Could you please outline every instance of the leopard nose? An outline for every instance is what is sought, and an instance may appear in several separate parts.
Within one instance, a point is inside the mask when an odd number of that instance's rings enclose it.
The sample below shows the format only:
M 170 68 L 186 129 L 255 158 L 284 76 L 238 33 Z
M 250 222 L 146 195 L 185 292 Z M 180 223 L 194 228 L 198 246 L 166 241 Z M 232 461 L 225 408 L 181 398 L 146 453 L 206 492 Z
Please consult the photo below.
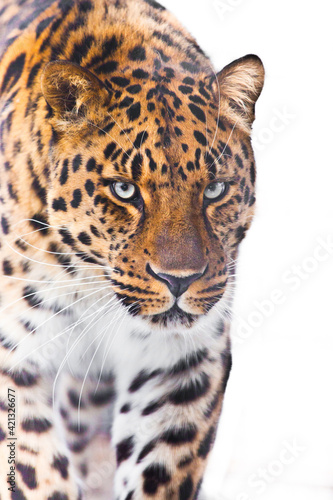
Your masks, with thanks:
M 149 264 L 147 264 L 147 272 L 156 279 L 166 284 L 173 295 L 177 298 L 184 294 L 192 283 L 196 281 L 202 277 L 207 271 L 207 267 L 201 272 L 182 277 L 179 277 L 161 272 L 155 272 Z

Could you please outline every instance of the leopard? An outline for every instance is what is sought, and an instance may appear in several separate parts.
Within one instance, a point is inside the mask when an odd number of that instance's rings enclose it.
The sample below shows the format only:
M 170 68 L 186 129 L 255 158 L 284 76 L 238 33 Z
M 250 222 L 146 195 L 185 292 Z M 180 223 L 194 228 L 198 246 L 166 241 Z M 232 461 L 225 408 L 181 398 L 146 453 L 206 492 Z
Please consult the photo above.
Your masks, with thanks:
M 240 246 L 256 212 L 256 167 L 251 138 L 256 103 L 264 86 L 265 71 L 261 59 L 253 53 L 238 59 L 217 72 L 197 42 L 172 13 L 154 0 L 2 0 L 0 8 L 0 469 L 0 500 L 71 500 L 86 499 L 125 500 L 192 500 L 200 498 L 207 462 L 215 441 L 232 361 L 231 328 L 236 269 Z

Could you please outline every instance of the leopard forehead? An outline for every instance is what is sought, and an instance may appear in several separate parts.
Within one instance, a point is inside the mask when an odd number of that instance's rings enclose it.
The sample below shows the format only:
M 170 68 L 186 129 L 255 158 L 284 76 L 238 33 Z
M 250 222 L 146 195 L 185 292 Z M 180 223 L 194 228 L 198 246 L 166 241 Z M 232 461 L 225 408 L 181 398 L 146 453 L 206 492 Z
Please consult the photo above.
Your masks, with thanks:
M 172 187 L 181 190 L 198 190 L 202 184 L 220 178 L 238 178 L 242 165 L 241 157 L 247 159 L 252 151 L 248 138 L 234 131 L 233 125 L 219 115 L 215 95 L 205 89 L 205 85 L 200 79 L 197 86 L 195 79 L 187 77 L 180 79 L 175 76 L 173 82 L 177 92 L 171 91 L 167 92 L 158 84 L 153 88 L 150 81 L 148 85 L 136 85 L 135 96 L 131 95 L 133 84 L 128 78 L 129 88 L 114 90 L 106 111 L 102 106 L 98 111 L 103 117 L 98 124 L 91 122 L 87 128 L 71 134 L 64 134 L 54 139 L 55 165 L 54 173 L 62 184 L 64 177 L 57 171 L 64 166 L 71 165 L 69 180 L 76 183 L 78 169 L 78 163 L 85 163 L 86 177 L 92 171 L 98 172 L 101 180 L 115 179 L 131 181 L 147 187 L 154 192 Z M 123 86 L 125 77 L 111 77 Z M 200 91 L 205 94 L 206 98 L 200 97 Z M 187 90 L 181 90 L 185 82 Z M 136 110 L 135 117 L 132 110 Z M 113 84 L 113 89 L 118 88 Z

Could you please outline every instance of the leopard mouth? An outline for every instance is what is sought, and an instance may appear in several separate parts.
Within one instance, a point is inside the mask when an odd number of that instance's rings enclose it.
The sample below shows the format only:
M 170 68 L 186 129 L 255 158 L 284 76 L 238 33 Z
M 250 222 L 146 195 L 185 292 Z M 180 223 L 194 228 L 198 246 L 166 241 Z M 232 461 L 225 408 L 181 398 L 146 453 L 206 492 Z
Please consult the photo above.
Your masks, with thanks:
M 143 317 L 151 323 L 151 324 L 158 325 L 165 327 L 176 326 L 184 326 L 188 328 L 192 327 L 194 323 L 199 319 L 199 315 L 191 314 L 184 311 L 179 307 L 176 301 L 173 306 L 165 312 L 150 316 L 145 316 Z

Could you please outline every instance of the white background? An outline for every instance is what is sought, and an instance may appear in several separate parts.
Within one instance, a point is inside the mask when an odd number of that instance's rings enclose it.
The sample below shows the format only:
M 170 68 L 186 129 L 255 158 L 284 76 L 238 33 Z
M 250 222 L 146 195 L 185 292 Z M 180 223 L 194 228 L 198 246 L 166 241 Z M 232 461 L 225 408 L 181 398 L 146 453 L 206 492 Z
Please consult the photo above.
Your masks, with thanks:
M 265 87 L 257 106 L 257 118 L 253 132 L 258 172 L 258 199 L 256 220 L 242 246 L 239 264 L 233 339 L 234 364 L 217 442 L 210 464 L 205 485 L 208 500 L 333 500 L 333 330 L 332 326 L 333 296 L 333 211 L 332 82 L 332 6 L 330 0 L 219 0 L 161 0 L 196 37 L 218 70 L 233 60 L 251 52 L 259 55 L 265 64 L 267 75 Z

